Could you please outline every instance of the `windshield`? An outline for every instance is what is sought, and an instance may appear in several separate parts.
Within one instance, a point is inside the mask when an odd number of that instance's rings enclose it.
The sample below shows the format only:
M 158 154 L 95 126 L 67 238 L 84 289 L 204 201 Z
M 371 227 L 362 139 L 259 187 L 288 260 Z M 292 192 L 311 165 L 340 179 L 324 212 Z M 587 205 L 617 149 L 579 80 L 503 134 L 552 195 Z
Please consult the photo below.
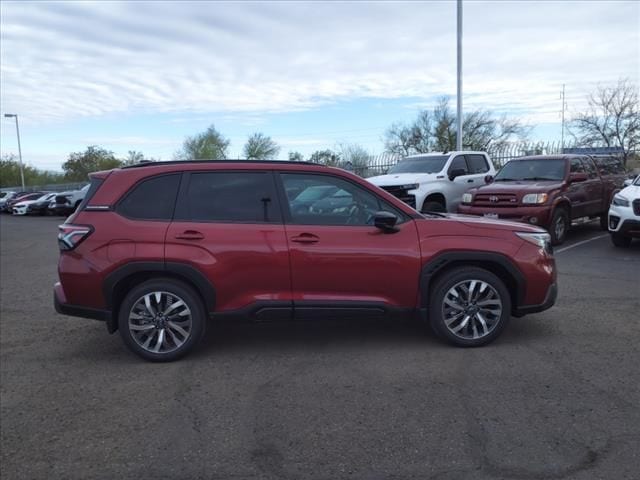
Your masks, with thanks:
M 633 185 L 638 186 L 640 186 L 640 174 L 639 177 L 638 175 L 633 183 Z
M 495 176 L 494 181 L 560 181 L 564 179 L 566 165 L 565 160 L 560 159 L 552 160 L 546 160 L 533 159 L 529 160 L 513 160 L 507 163 Z
M 390 169 L 388 173 L 390 174 L 407 173 L 436 173 L 442 170 L 449 156 L 445 155 L 441 155 L 437 156 L 430 156 L 407 158 L 401 161 Z

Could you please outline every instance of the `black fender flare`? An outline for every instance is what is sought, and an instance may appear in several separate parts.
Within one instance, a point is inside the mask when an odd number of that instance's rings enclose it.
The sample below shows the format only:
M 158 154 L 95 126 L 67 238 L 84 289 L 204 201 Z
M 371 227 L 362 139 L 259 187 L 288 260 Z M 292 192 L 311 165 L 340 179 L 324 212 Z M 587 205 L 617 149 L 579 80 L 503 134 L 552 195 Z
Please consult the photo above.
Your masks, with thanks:
M 512 291 L 509 284 L 505 281 L 507 287 L 514 295 L 512 309 L 514 310 L 523 304 L 526 290 L 526 279 L 524 275 L 516 265 L 506 256 L 500 253 L 483 251 L 463 251 L 457 250 L 455 251 L 443 252 L 430 259 L 421 268 L 419 284 L 420 286 L 420 309 L 427 309 L 429 305 L 429 300 L 428 293 L 434 278 L 445 269 L 452 266 L 463 266 L 466 264 L 472 266 L 481 266 L 489 264 L 498 266 L 501 270 L 506 272 L 511 277 L 515 283 L 515 289 Z
M 141 274 L 167 274 L 171 276 L 181 278 L 193 285 L 203 300 L 208 313 L 214 312 L 216 300 L 216 292 L 214 287 L 204 274 L 195 267 L 189 264 L 177 262 L 147 261 L 141 261 L 139 262 L 131 262 L 116 269 L 107 275 L 103 283 L 103 293 L 107 309 L 112 311 L 111 317 L 107 322 L 108 329 L 112 334 L 117 328 L 117 320 L 118 312 L 114 310 L 114 294 L 119 284 L 124 280 L 134 275 Z

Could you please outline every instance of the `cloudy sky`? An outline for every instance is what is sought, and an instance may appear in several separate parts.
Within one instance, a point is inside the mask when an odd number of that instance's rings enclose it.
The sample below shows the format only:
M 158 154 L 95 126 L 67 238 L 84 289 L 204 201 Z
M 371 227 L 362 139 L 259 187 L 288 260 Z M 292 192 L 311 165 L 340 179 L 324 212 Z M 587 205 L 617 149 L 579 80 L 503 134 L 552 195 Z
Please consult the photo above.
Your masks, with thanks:
M 231 157 L 238 156 L 248 134 L 259 131 L 271 136 L 282 146 L 282 158 L 292 149 L 305 154 L 343 142 L 360 143 L 373 153 L 383 152 L 382 135 L 391 122 L 408 121 L 442 95 L 450 95 L 455 105 L 456 65 L 456 5 L 454 1 L 418 2 L 184 2 L 55 2 L 1 1 L 1 112 L 19 114 L 24 161 L 40 168 L 59 170 L 68 153 L 96 143 L 124 156 L 128 150 L 139 150 L 150 156 L 171 159 L 186 135 L 197 133 L 212 124 L 231 140 Z M 630 1 L 464 1 L 464 104 L 518 116 L 535 126 L 532 137 L 551 141 L 560 137 L 560 91 L 565 83 L 569 114 L 582 108 L 585 94 L 598 84 L 614 83 L 621 77 L 640 79 L 640 2 Z M 17 153 L 14 119 L 0 119 L 1 154 Z

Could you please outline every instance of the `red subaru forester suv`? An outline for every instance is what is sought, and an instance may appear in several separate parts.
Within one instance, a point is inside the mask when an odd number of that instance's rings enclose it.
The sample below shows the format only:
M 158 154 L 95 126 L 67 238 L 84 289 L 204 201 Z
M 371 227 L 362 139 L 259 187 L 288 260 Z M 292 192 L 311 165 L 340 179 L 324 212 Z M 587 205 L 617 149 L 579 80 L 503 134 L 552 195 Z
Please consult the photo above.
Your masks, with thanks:
M 110 333 L 119 330 L 125 344 L 134 352 L 151 361 L 175 360 L 194 348 L 203 335 L 208 317 L 252 318 L 256 320 L 373 317 L 384 315 L 419 315 L 442 338 L 458 346 L 480 346 L 498 337 L 510 318 L 551 308 L 557 296 L 556 271 L 548 234 L 535 226 L 439 213 L 422 215 L 387 192 L 346 171 L 308 163 L 265 161 L 182 161 L 147 163 L 91 174 L 91 187 L 79 208 L 59 229 L 59 281 L 54 288 L 55 309 L 62 314 L 104 320 Z

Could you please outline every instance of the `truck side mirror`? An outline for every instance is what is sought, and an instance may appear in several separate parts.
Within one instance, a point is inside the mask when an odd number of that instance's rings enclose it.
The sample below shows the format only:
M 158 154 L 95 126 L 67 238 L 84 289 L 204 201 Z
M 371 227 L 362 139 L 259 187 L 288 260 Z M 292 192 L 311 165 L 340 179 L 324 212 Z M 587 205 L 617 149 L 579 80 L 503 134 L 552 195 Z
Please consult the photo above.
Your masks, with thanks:
M 588 179 L 588 175 L 586 173 L 580 172 L 576 172 L 578 173 L 571 173 L 569 177 L 569 183 L 573 183 L 582 182 L 586 181 Z
M 454 169 L 449 172 L 449 178 L 452 182 L 456 177 L 465 175 L 466 173 L 467 172 L 463 169 Z
M 485 183 L 488 184 L 493 183 L 494 179 L 494 177 L 493 176 L 489 174 L 490 175 L 486 175 L 484 178 Z

